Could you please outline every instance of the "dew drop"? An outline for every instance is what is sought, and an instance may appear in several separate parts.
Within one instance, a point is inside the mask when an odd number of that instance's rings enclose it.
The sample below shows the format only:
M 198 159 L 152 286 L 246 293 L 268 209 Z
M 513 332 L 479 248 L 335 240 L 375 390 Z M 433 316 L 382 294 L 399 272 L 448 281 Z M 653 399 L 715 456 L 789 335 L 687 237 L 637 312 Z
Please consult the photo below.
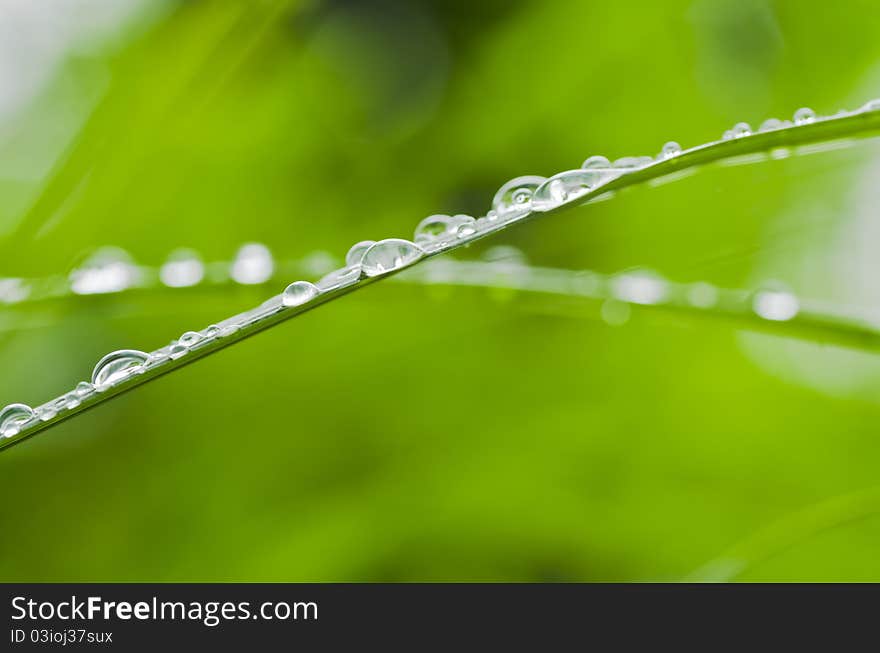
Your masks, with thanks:
M 80 397 L 84 397 L 94 392 L 94 388 L 92 384 L 84 381 L 78 383 L 73 392 L 76 396 Z
M 645 305 L 653 305 L 662 302 L 666 297 L 668 290 L 666 281 L 651 271 L 637 271 L 622 274 L 614 278 L 612 282 L 612 291 L 616 299 L 631 303 Z
M 876 98 L 867 102 L 859 109 L 863 112 L 880 111 L 880 98 Z
M 760 125 L 759 130 L 761 132 L 765 132 L 772 131 L 780 129 L 784 127 L 784 123 L 780 120 L 775 118 L 771 118 L 766 120 Z
M 149 358 L 149 354 L 136 350 L 120 350 L 110 353 L 103 357 L 94 368 L 91 381 L 96 391 L 104 391 L 116 383 L 140 371 Z
M 756 314 L 764 319 L 772 321 L 787 321 L 795 318 L 800 309 L 799 302 L 796 296 L 788 290 L 777 288 L 758 291 L 753 298 L 753 309 Z
M 194 286 L 201 282 L 205 274 L 205 266 L 197 252 L 190 249 L 179 249 L 172 252 L 159 271 L 160 279 L 164 285 L 174 288 Z
M 196 332 L 192 331 L 186 331 L 177 341 L 182 345 L 186 347 L 191 347 L 203 339 L 202 335 Z
M 296 281 L 287 286 L 282 294 L 282 302 L 284 306 L 291 307 L 302 305 L 310 301 L 319 295 L 321 291 L 313 284 L 306 281 Z
M 369 248 L 363 258 L 362 265 L 363 273 L 370 277 L 376 276 L 411 265 L 423 257 L 424 251 L 417 245 L 407 240 L 391 238 L 379 241 Z
M 513 178 L 502 185 L 496 193 L 492 201 L 492 209 L 501 220 L 515 215 L 527 213 L 530 209 L 531 198 L 536 189 L 545 181 L 545 177 L 530 175 Z
M 29 406 L 19 403 L 15 403 L 6 406 L 0 413 L 0 436 L 9 438 L 18 434 L 24 424 L 31 420 L 34 416 L 34 411 Z
M 674 141 L 670 141 L 665 144 L 662 148 L 660 154 L 662 159 L 668 159 L 677 156 L 682 153 L 682 148 L 678 143 Z
M 359 265 L 361 264 L 365 252 L 376 242 L 372 240 L 364 240 L 355 244 L 350 248 L 345 257 L 345 262 L 348 267 Z M 333 272 L 328 273 L 333 275 Z
M 57 416 L 57 409 L 52 405 L 45 405 L 37 408 L 35 411 L 36 416 L 42 421 L 49 421 Z
M 560 173 L 548 179 L 536 189 L 531 201 L 532 210 L 543 212 L 574 200 L 620 176 L 620 170 L 578 169 Z
M 319 290 L 326 291 L 351 285 L 359 280 L 361 275 L 361 267 L 360 262 L 358 264 L 344 267 L 329 273 L 320 279 L 316 285 Z M 364 257 L 361 255 L 360 260 Z
M 751 127 L 748 123 L 744 122 L 740 122 L 735 125 L 731 130 L 732 136 L 734 138 L 740 138 L 745 137 L 751 135 L 752 131 Z
M 176 343 L 169 347 L 168 354 L 170 358 L 175 360 L 180 358 L 187 354 L 189 350 L 186 346 Z
M 257 243 L 247 243 L 239 249 L 231 267 L 230 274 L 233 280 L 241 284 L 251 285 L 264 283 L 270 279 L 274 270 L 274 261 L 271 253 L 265 245 Z
M 128 288 L 139 282 L 141 276 L 139 270 L 128 253 L 124 250 L 114 247 L 106 247 L 96 251 L 70 273 L 69 277 L 70 287 L 72 292 L 79 295 L 102 294 L 119 292 Z
M 795 112 L 793 118 L 796 125 L 801 125 L 811 123 L 816 119 L 816 115 L 814 111 L 808 107 L 802 107 Z
M 462 224 L 457 227 L 456 233 L 459 238 L 465 238 L 472 235 L 477 232 L 477 227 L 475 222 L 468 222 Z
M 612 168 L 612 165 L 608 158 L 600 155 L 593 155 L 585 160 L 581 167 L 584 169 L 601 169 L 603 170 Z
M 618 170 L 629 171 L 636 170 L 652 163 L 654 159 L 644 156 L 640 157 L 632 156 L 630 157 L 622 157 L 614 161 L 613 167 Z
M 215 324 L 212 324 L 205 328 L 203 332 L 206 338 L 213 338 L 217 337 L 221 334 L 221 330 L 219 326 Z

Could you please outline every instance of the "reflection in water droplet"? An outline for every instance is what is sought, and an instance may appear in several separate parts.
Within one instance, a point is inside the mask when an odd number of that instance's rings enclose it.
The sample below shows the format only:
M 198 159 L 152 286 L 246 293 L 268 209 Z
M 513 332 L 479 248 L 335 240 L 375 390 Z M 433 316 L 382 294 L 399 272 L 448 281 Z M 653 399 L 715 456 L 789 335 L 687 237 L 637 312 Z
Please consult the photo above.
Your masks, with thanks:
M 767 320 L 776 321 L 787 321 L 793 319 L 799 312 L 799 302 L 796 296 L 791 292 L 784 290 L 763 290 L 756 293 L 753 300 L 753 309 L 757 315 Z
M 800 125 L 809 123 L 815 121 L 816 115 L 814 111 L 808 107 L 802 107 L 795 112 L 793 117 L 795 124 Z
M 543 212 L 570 201 L 574 200 L 620 176 L 620 170 L 578 169 L 560 173 L 548 179 L 536 189 L 532 198 L 531 205 L 533 210 Z
M 28 405 L 17 403 L 8 405 L 0 411 L 0 437 L 5 437 L 9 438 L 18 434 L 24 424 L 31 420 L 34 416 L 34 412 Z
M 358 281 L 361 275 L 361 267 L 359 263 L 358 265 L 347 266 L 331 272 L 323 277 L 316 285 L 319 290 L 324 291 L 344 287 L 352 284 Z M 360 260 L 364 257 L 361 255 Z
M 303 305 L 318 296 L 320 293 L 319 289 L 312 283 L 305 281 L 296 281 L 287 286 L 282 294 L 282 302 L 284 306 L 291 307 Z
M 352 246 L 347 253 L 345 259 L 346 266 L 349 267 L 360 265 L 364 255 L 369 248 L 371 246 L 376 242 L 372 240 L 365 240 L 357 243 Z M 329 274 L 333 274 L 331 271 Z
M 189 249 L 178 249 L 171 253 L 166 261 L 161 267 L 159 273 L 160 279 L 165 286 L 176 288 L 194 286 L 203 280 L 205 272 L 205 267 L 197 252 Z
M 501 220 L 515 215 L 527 213 L 530 209 L 530 201 L 535 190 L 546 180 L 543 176 L 527 175 L 514 178 L 502 185 L 496 193 L 492 201 L 492 209 Z
M 119 350 L 106 355 L 98 363 L 95 367 L 92 374 L 92 383 L 97 391 L 103 391 L 120 381 L 142 370 L 143 366 L 149 358 L 148 354 L 137 350 Z
M 674 141 L 670 141 L 663 146 L 661 150 L 661 158 L 668 159 L 677 156 L 682 153 L 682 148 L 678 143 Z
M 257 243 L 249 243 L 242 246 L 238 251 L 231 267 L 230 274 L 233 280 L 239 283 L 250 285 L 264 283 L 270 279 L 274 270 L 274 261 L 270 251 L 265 245 Z
M 603 170 L 612 168 L 612 165 L 608 158 L 600 155 L 593 155 L 584 161 L 581 167 L 584 169 L 598 169 Z
M 122 291 L 138 283 L 140 279 L 140 272 L 128 253 L 120 248 L 106 247 L 98 250 L 79 266 L 70 273 L 69 277 L 71 292 L 82 295 L 112 293 Z
M 668 289 L 667 282 L 654 273 L 646 271 L 639 271 L 619 275 L 612 280 L 612 292 L 617 299 L 635 304 L 650 305 L 660 303 L 665 299 Z
M 402 239 L 386 239 L 376 243 L 370 247 L 363 258 L 362 267 L 364 274 L 371 277 L 380 275 L 412 264 L 421 259 L 424 253 L 415 243 Z
M 181 335 L 181 337 L 177 340 L 180 344 L 186 347 L 191 347 L 197 343 L 202 340 L 202 335 L 196 332 L 188 331 Z

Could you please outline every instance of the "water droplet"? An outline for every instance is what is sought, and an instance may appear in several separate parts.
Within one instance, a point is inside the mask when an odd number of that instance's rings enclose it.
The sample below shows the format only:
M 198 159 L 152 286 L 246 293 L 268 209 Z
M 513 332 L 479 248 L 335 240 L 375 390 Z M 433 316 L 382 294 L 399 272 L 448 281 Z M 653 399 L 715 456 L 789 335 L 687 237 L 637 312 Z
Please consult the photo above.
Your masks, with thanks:
M 52 405 L 44 405 L 35 409 L 35 414 L 40 420 L 45 422 L 49 421 L 57 416 L 57 409 Z
M 372 240 L 365 240 L 357 243 L 352 246 L 347 253 L 345 259 L 346 266 L 350 267 L 360 265 L 364 255 L 369 248 L 371 246 L 376 242 Z M 328 273 L 333 275 L 333 272 Z
M 460 226 L 474 223 L 475 219 L 470 215 L 459 214 L 452 216 L 440 214 L 436 214 L 423 219 L 417 226 L 415 232 L 415 242 L 420 245 L 426 245 L 433 242 L 442 240 L 446 237 L 457 233 Z
M 536 189 L 531 201 L 532 210 L 544 212 L 563 204 L 574 200 L 620 176 L 620 170 L 577 169 L 560 173 L 548 179 Z
M 530 209 L 530 204 L 533 193 L 547 178 L 539 176 L 529 175 L 514 178 L 502 185 L 496 193 L 492 201 L 492 208 L 501 220 L 515 215 L 527 213 Z
M 34 416 L 34 411 L 28 406 L 24 404 L 16 403 L 5 406 L 0 413 L 0 436 L 9 438 L 18 434 L 24 424 L 31 420 Z
M 177 249 L 171 253 L 166 261 L 161 267 L 159 273 L 160 279 L 166 286 L 175 288 L 194 286 L 201 282 L 205 274 L 205 267 L 198 253 L 190 249 Z
M 284 306 L 291 307 L 303 305 L 316 297 L 320 294 L 320 290 L 312 283 L 305 281 L 296 281 L 287 286 L 283 292 L 282 297 L 282 302 Z
M 179 343 L 187 347 L 190 347 L 202 340 L 202 335 L 196 332 L 192 331 L 188 331 L 182 334 L 178 340 Z
M 29 283 L 22 279 L 14 278 L 7 278 L 5 279 L 0 279 L 0 302 L 11 304 L 23 301 L 29 297 L 31 292 L 31 287 Z
M 649 305 L 658 304 L 666 298 L 668 287 L 666 281 L 651 271 L 637 271 L 622 274 L 614 278 L 612 282 L 612 292 L 617 299 L 634 304 Z
M 424 253 L 422 249 L 412 242 L 402 239 L 386 239 L 376 243 L 368 249 L 363 258 L 362 267 L 364 274 L 371 277 L 380 275 L 410 265 L 423 257 Z
M 871 100 L 866 103 L 859 109 L 863 112 L 880 111 L 880 97 L 875 99 Z
M 732 136 L 734 138 L 740 138 L 745 137 L 751 135 L 752 131 L 751 127 L 748 123 L 744 122 L 740 122 L 735 125 L 731 130 Z
M 808 107 L 802 107 L 795 112 L 793 118 L 796 125 L 801 125 L 811 123 L 816 119 L 816 115 L 814 111 Z
M 800 306 L 797 297 L 789 291 L 781 288 L 773 288 L 756 292 L 753 299 L 753 310 L 758 316 L 771 321 L 787 321 L 792 319 L 798 314 Z
M 331 289 L 341 288 L 352 284 L 358 281 L 361 275 L 361 267 L 360 262 L 358 264 L 344 267 L 329 273 L 320 279 L 316 285 L 319 290 L 323 291 L 327 291 Z M 364 257 L 361 254 L 359 261 Z
M 114 247 L 106 247 L 96 251 L 70 273 L 69 278 L 71 291 L 79 295 L 100 294 L 119 292 L 133 286 L 139 282 L 141 275 L 139 270 L 128 253 L 124 250 Z
M 612 168 L 612 165 L 608 158 L 600 155 L 593 155 L 585 160 L 581 167 L 584 169 L 597 169 L 604 170 Z
M 94 368 L 91 381 L 96 391 L 103 391 L 120 381 L 140 371 L 149 358 L 149 354 L 136 350 L 119 350 L 110 353 L 103 357 Z
M 476 233 L 477 229 L 476 222 L 471 222 L 463 223 L 457 228 L 456 233 L 459 238 L 465 238 Z
M 772 131 L 780 129 L 784 127 L 784 123 L 780 120 L 775 118 L 771 118 L 766 120 L 760 125 L 759 130 L 761 132 L 765 132 Z
M 168 354 L 170 358 L 175 360 L 180 358 L 189 352 L 189 349 L 184 345 L 176 343 L 169 347 Z
M 733 130 L 727 130 L 723 133 L 722 138 L 722 140 L 730 140 L 734 138 L 734 134 Z
M 717 288 L 711 284 L 704 282 L 695 282 L 688 287 L 687 292 L 687 299 L 690 304 L 695 307 L 705 309 L 711 308 L 717 304 L 719 296 L 719 292 Z
M 92 384 L 84 381 L 78 383 L 73 392 L 79 397 L 84 397 L 94 392 L 94 388 Z
M 219 326 L 214 324 L 205 328 L 203 332 L 206 338 L 213 338 L 217 337 L 221 334 L 221 330 Z
M 629 171 L 638 169 L 650 164 L 653 163 L 653 158 L 644 156 L 640 157 L 631 156 L 629 157 L 622 157 L 614 161 L 613 168 L 620 170 Z
M 58 403 L 58 407 L 62 409 L 62 401 L 63 403 L 63 408 L 68 409 L 73 409 L 77 407 L 82 403 L 79 397 L 77 397 L 75 393 L 69 393 L 61 398 Z
M 668 159 L 677 156 L 682 153 L 682 148 L 676 141 L 672 141 L 665 143 L 661 150 L 661 158 Z
M 230 271 L 231 276 L 237 283 L 251 285 L 264 283 L 270 279 L 274 270 L 274 261 L 270 251 L 265 245 L 257 243 L 247 243 L 238 250 Z

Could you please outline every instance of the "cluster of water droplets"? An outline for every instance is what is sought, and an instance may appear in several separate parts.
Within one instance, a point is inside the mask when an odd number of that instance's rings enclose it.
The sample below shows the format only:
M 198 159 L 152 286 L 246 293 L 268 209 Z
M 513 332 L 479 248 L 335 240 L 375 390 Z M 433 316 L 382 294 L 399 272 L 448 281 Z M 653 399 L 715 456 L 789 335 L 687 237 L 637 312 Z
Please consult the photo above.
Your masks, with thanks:
M 601 198 L 617 179 L 658 165 L 658 176 L 692 151 L 719 147 L 718 159 L 724 159 L 725 142 L 754 135 L 748 123 L 738 123 L 717 141 L 686 150 L 675 142 L 667 142 L 656 156 L 622 157 L 613 161 L 598 155 L 587 158 L 580 167 L 550 176 L 519 176 L 499 187 L 486 214 L 478 218 L 467 215 L 431 215 L 417 223 L 413 241 L 397 238 L 357 242 L 347 251 L 344 266 L 326 271 L 316 282 L 297 280 L 257 307 L 197 331 L 187 331 L 168 345 L 149 353 L 132 349 L 118 350 L 103 357 L 94 368 L 90 382 L 80 382 L 73 390 L 35 409 L 19 403 L 10 404 L 0 411 L 0 437 L 13 438 L 37 423 L 53 420 L 62 410 L 74 410 L 91 397 L 121 387 L 146 371 L 217 346 L 218 341 L 283 313 L 291 315 L 361 280 L 388 275 L 409 267 L 426 257 L 452 249 L 539 213 L 549 212 L 565 205 Z M 207 264 L 192 250 L 175 250 L 156 273 L 136 265 L 122 250 L 104 249 L 92 256 L 61 281 L 55 279 L 43 289 L 48 297 L 68 288 L 75 294 L 104 294 L 149 284 L 153 275 L 166 287 L 183 287 L 229 279 L 245 285 L 264 284 L 276 273 L 276 263 L 267 246 L 250 242 L 241 247 L 232 263 Z M 707 283 L 676 287 L 654 273 L 631 272 L 609 279 L 585 272 L 566 282 L 578 293 L 606 292 L 607 315 L 614 315 L 614 323 L 620 323 L 622 313 L 611 310 L 616 306 L 633 304 L 654 305 L 676 298 L 694 308 L 713 309 L 726 295 Z M 748 310 L 766 321 L 787 321 L 798 315 L 800 303 L 789 291 L 771 288 L 753 295 Z M 880 110 L 880 99 L 871 101 L 855 111 L 822 118 L 806 107 L 795 112 L 792 120 L 767 119 L 757 133 L 799 128 L 810 124 Z M 32 289 L 22 279 L 0 279 L 0 302 L 13 303 L 27 299 Z M 314 261 L 315 271 L 327 264 L 327 257 Z

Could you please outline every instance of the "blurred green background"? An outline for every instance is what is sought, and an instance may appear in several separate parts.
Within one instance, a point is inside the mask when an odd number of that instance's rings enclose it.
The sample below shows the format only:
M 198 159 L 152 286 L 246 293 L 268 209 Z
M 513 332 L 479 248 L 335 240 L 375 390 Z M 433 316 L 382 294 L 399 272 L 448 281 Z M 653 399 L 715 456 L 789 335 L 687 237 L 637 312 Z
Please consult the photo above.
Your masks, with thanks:
M 437 294 L 419 286 L 379 283 L 145 386 L 0 454 L 0 580 L 13 581 L 715 580 L 880 580 L 880 362 L 870 354 L 739 332 L 723 322 L 633 320 L 622 326 L 530 309 L 528 297 L 463 288 Z M 737 121 L 784 117 L 805 104 L 824 114 L 880 96 L 880 29 L 875 3 L 736 0 L 603 3 L 551 0 L 462 2 L 174 2 L 91 0 L 30 2 L 0 1 L 0 277 L 64 273 L 99 245 L 123 246 L 139 263 L 158 266 L 175 247 L 191 247 L 210 260 L 229 259 L 244 241 L 266 242 L 279 260 L 325 250 L 341 256 L 355 240 L 410 236 L 416 222 L 430 213 L 484 213 L 496 188 L 511 177 L 574 168 L 593 153 L 616 157 L 657 153 L 667 139 L 688 146 L 716 138 Z M 610 272 L 643 265 L 674 279 L 747 287 L 779 278 L 804 296 L 870 309 L 880 308 L 879 147 L 865 142 L 843 150 L 751 166 L 711 168 L 678 183 L 648 188 L 519 227 L 459 255 L 471 259 L 493 244 L 516 245 L 536 264 Z M 71 298 L 41 308 L 25 328 L 0 333 L 0 403 L 40 403 L 74 386 L 106 351 L 127 347 L 148 350 L 262 301 L 282 285 Z

